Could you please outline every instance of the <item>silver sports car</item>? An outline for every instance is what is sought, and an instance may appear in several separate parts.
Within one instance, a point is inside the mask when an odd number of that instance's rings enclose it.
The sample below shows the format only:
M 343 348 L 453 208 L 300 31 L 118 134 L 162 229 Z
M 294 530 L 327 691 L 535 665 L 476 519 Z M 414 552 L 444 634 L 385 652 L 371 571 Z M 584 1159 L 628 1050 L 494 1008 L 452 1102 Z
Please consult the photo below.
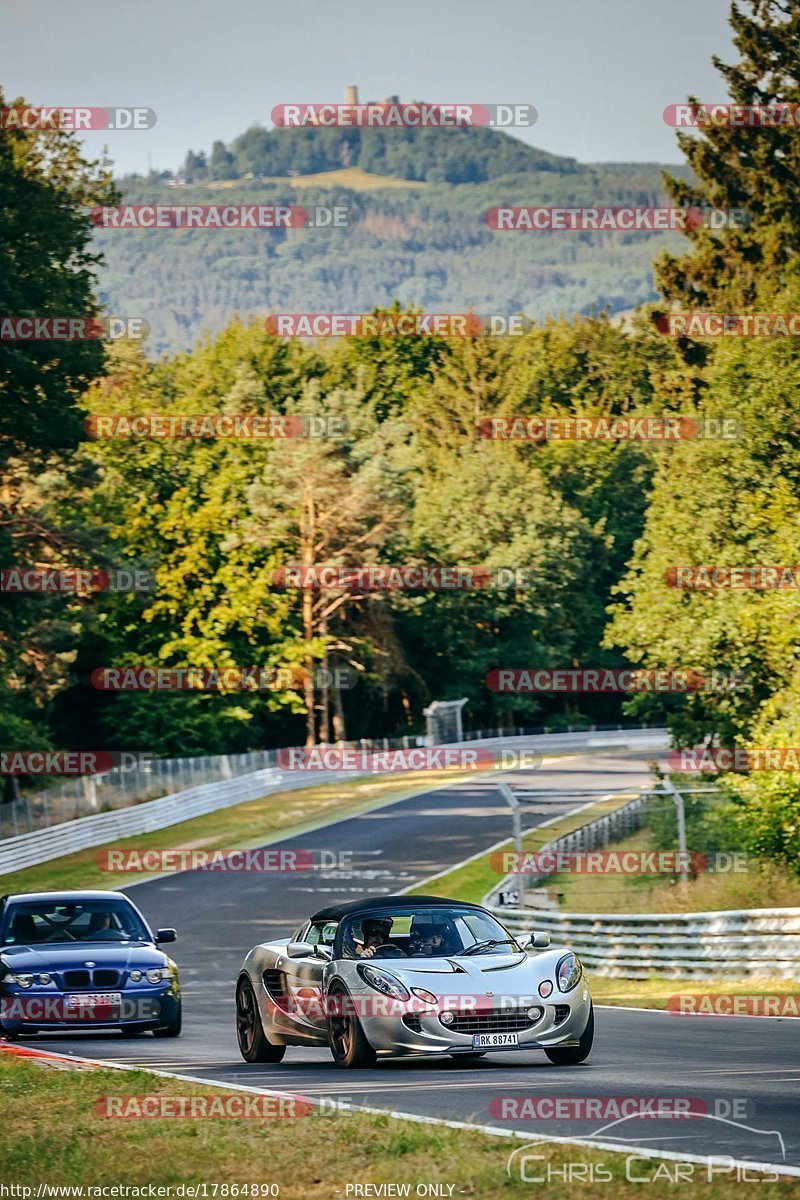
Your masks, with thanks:
M 554 1064 L 578 1064 L 587 1058 L 593 1044 L 593 1005 L 579 959 L 570 950 L 547 950 L 549 934 L 535 934 L 516 939 L 482 906 L 434 897 L 367 897 L 323 908 L 298 928 L 289 940 L 266 942 L 252 949 L 243 963 L 236 989 L 237 1040 L 247 1062 L 280 1062 L 288 1045 L 328 1045 L 337 1065 L 349 1068 L 371 1066 L 378 1056 L 440 1054 L 479 1057 L 489 1052 L 542 1050 Z

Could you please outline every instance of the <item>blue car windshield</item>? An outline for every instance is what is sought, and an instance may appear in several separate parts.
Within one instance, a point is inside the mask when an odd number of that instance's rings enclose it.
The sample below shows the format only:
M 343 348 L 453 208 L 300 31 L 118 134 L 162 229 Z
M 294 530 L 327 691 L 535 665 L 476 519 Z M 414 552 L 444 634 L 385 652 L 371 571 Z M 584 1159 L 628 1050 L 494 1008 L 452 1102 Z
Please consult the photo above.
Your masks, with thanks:
M 124 898 L 111 898 L 106 899 L 38 901 L 19 901 L 10 903 L 5 911 L 0 942 L 3 946 L 65 943 L 151 941 L 151 935 L 133 907 Z
M 346 958 L 417 958 L 490 954 L 508 954 L 519 950 L 517 943 L 492 915 L 482 910 L 455 906 L 419 907 L 398 905 L 397 909 L 365 910 L 345 919 L 342 924 L 342 956 Z

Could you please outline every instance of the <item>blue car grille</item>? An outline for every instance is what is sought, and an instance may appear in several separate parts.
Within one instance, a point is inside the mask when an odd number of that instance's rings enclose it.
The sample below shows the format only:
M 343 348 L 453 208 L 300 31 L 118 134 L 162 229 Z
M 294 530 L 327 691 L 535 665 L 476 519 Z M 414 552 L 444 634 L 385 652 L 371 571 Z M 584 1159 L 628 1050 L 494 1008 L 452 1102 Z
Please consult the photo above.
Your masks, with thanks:
M 63 972 L 64 988 L 71 990 L 78 990 L 94 988 L 103 989 L 116 987 L 119 985 L 120 973 L 117 969 L 99 968 L 91 972 L 87 969 L 68 970 Z

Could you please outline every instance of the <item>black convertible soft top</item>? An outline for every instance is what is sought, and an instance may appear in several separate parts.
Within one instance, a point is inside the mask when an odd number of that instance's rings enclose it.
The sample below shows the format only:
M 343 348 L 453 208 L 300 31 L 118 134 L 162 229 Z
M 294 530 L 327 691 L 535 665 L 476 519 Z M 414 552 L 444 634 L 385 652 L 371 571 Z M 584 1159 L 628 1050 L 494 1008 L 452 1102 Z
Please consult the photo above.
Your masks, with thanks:
M 343 917 L 361 911 L 371 911 L 383 909 L 394 909 L 411 906 L 438 907 L 465 907 L 482 911 L 481 905 L 434 896 L 404 895 L 402 896 L 366 896 L 357 900 L 333 904 L 315 913 L 310 919 L 315 922 L 321 920 L 339 920 Z

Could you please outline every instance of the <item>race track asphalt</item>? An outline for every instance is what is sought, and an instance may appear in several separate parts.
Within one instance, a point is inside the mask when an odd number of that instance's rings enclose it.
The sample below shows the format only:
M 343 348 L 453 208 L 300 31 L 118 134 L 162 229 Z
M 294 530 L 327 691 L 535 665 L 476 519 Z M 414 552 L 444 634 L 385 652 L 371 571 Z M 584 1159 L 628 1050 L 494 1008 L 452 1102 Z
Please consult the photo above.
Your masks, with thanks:
M 184 993 L 184 1033 L 179 1040 L 125 1039 L 117 1035 L 42 1036 L 35 1043 L 48 1050 L 175 1071 L 204 1079 L 344 1101 L 410 1113 L 530 1131 L 532 1138 L 548 1134 L 586 1138 L 682 1153 L 717 1155 L 800 1167 L 800 1020 L 735 1017 L 681 1017 L 661 1012 L 597 1007 L 595 1047 L 587 1062 L 577 1067 L 554 1067 L 541 1053 L 497 1054 L 467 1063 L 448 1060 L 384 1060 L 371 1070 L 347 1073 L 336 1069 L 327 1049 L 289 1048 L 281 1065 L 248 1065 L 241 1060 L 235 1041 L 233 987 L 243 956 L 254 943 L 290 933 L 310 912 L 333 900 L 399 892 L 509 836 L 511 819 L 492 775 L 400 800 L 272 844 L 286 848 L 348 853 L 350 868 L 265 874 L 185 872 L 135 886 L 130 893 L 153 926 L 176 926 L 180 934 L 174 955 L 181 968 Z M 526 787 L 558 791 L 558 799 L 538 800 L 526 813 L 524 824 L 531 827 L 588 801 L 581 788 L 613 793 L 645 784 L 653 752 L 609 749 L 548 759 L 535 771 L 504 774 L 504 780 Z M 560 1121 L 497 1115 L 501 1098 L 573 1099 L 614 1097 L 689 1098 L 693 1109 L 709 1113 L 694 1120 L 630 1119 L 610 1128 L 608 1120 L 581 1112 Z

